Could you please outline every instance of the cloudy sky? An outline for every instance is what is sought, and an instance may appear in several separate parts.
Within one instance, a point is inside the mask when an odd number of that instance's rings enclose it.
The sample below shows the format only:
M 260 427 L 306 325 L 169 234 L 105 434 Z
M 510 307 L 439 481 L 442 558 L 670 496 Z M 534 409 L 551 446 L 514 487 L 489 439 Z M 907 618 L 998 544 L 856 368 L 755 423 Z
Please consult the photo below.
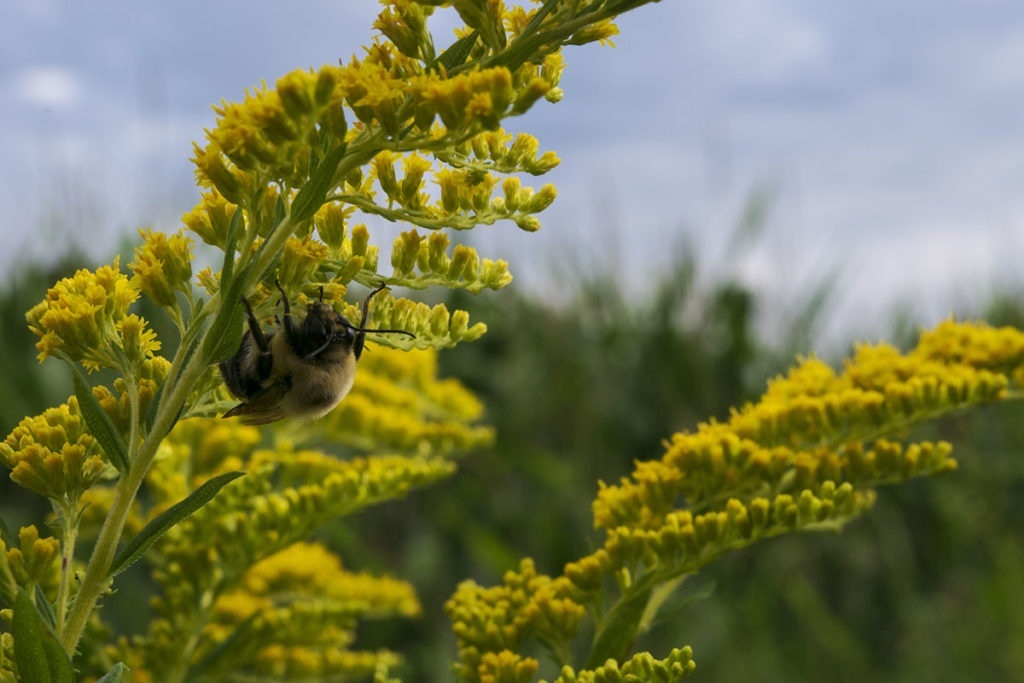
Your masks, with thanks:
M 559 185 L 559 201 L 541 217 L 545 229 L 533 236 L 501 223 L 473 237 L 483 253 L 509 259 L 522 287 L 550 287 L 547 275 L 566 261 L 609 265 L 638 292 L 666 267 L 669 255 L 689 244 L 714 268 L 730 268 L 782 305 L 795 302 L 810 283 L 838 271 L 836 315 L 859 333 L 872 333 L 871 320 L 901 301 L 931 320 L 982 299 L 993 286 L 1021 284 L 1024 238 L 1024 5 L 1010 0 L 882 1 L 825 4 L 817 0 L 695 2 L 666 0 L 622 17 L 615 49 L 592 46 L 569 49 L 562 104 L 542 104 L 507 127 L 532 133 L 564 160 L 548 179 Z M 378 4 L 369 0 L 244 3 L 228 0 L 136 3 L 5 0 L 0 12 L 0 205 L 3 266 L 76 244 L 98 258 L 108 258 L 121 236 L 144 224 L 171 230 L 196 197 L 188 161 L 192 144 L 213 121 L 211 103 L 240 98 L 244 88 L 296 68 L 346 59 L 367 41 Z M 745 200 L 759 190 L 773 197 L 766 230 L 757 244 L 738 255 L 723 251 Z M 439 43 L 451 32 L 438 21 Z

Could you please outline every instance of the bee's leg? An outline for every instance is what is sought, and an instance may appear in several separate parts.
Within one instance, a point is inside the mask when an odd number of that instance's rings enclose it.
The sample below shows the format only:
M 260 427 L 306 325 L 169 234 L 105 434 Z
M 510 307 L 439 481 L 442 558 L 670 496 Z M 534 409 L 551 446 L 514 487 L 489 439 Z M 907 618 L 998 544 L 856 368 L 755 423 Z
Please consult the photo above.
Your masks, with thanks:
M 260 352 L 256 359 L 255 366 L 257 377 L 260 383 L 267 379 L 271 374 L 273 363 L 269 340 L 263 331 L 255 316 L 250 303 L 246 298 L 242 296 L 242 302 L 246 310 L 250 336 Z
M 365 341 L 366 329 L 366 325 L 369 315 L 369 304 L 371 299 L 377 294 L 386 288 L 386 284 L 382 283 L 365 298 L 362 304 L 362 313 L 359 325 L 359 331 L 357 332 L 353 346 L 353 353 L 357 361 L 360 357 Z
M 296 339 L 294 322 L 290 310 L 290 304 L 286 293 L 278 280 L 275 280 L 275 283 L 282 296 L 283 310 L 283 322 L 282 326 L 286 334 L 286 339 L 291 340 Z
M 270 349 L 269 342 L 261 328 L 259 323 L 255 316 L 250 303 L 244 296 L 240 298 L 245 308 L 247 316 L 247 320 L 250 333 L 258 348 L 263 353 L 269 353 Z

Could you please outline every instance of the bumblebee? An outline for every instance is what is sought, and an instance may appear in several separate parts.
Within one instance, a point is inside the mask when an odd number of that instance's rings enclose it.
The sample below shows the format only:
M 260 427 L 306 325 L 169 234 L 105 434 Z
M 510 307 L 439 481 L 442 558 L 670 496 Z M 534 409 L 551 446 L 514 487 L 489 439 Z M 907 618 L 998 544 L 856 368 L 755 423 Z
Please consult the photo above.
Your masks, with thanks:
M 368 295 L 362 303 L 362 317 L 357 327 L 323 301 L 323 288 L 319 301 L 309 303 L 305 319 L 297 320 L 292 316 L 288 297 L 278 281 L 277 286 L 282 296 L 283 316 L 276 331 L 263 331 L 247 298 L 241 297 L 247 315 L 248 331 L 244 334 L 238 353 L 218 366 L 228 390 L 243 402 L 225 413 L 222 417 L 241 416 L 244 424 L 256 425 L 274 422 L 287 416 L 308 419 L 321 417 L 335 407 L 352 388 L 357 362 L 362 353 L 367 333 L 415 335 L 403 330 L 366 329 L 370 299 L 385 288 L 383 284 Z

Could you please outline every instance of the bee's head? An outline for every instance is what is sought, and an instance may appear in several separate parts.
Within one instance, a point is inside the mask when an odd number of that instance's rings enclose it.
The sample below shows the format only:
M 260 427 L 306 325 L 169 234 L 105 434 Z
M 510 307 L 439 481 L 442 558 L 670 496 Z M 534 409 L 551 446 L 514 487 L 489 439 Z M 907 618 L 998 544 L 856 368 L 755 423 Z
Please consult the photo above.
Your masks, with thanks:
M 302 346 L 308 350 L 304 357 L 316 357 L 332 346 L 350 348 L 355 341 L 357 330 L 346 318 L 322 301 L 309 303 L 306 317 L 299 329 L 298 333 L 302 338 Z

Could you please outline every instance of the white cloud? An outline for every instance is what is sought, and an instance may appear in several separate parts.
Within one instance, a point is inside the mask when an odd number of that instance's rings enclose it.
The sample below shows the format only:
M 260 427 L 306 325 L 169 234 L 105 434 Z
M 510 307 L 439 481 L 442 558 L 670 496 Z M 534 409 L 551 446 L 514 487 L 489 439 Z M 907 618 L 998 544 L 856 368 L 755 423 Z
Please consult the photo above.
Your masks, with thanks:
M 73 104 L 79 99 L 82 89 L 76 76 L 66 69 L 58 67 L 35 66 L 25 69 L 14 76 L 13 83 L 13 92 L 16 98 L 32 105 L 45 107 L 62 108 Z
M 923 0 L 905 2 L 821 3 L 817 0 L 722 0 L 716 3 L 658 3 L 622 17 L 615 51 L 591 45 L 567 50 L 566 101 L 554 107 L 543 103 L 508 128 L 530 132 L 564 159 L 560 169 L 533 184 L 556 181 L 560 200 L 542 217 L 543 233 L 525 236 L 509 224 L 479 230 L 473 239 L 494 240 L 488 255 L 510 259 L 522 282 L 545 286 L 543 267 L 532 267 L 537 255 L 608 240 L 609 228 L 618 228 L 634 263 L 657 266 L 668 258 L 665 247 L 683 231 L 712 252 L 725 241 L 747 192 L 764 183 L 779 187 L 780 201 L 769 218 L 778 243 L 743 266 L 743 276 L 784 298 L 833 263 L 848 263 L 842 287 L 860 302 L 895 300 L 909 292 L 937 307 L 943 293 L 926 288 L 937 278 L 968 288 L 1021 261 L 1024 209 L 1018 197 L 1024 180 L 1023 68 L 1024 4 L 955 0 L 937 9 Z M 157 3 L 130 12 L 69 9 L 49 24 L 25 18 L 0 29 L 17 42 L 0 43 L 0 74 L 14 97 L 0 113 L 0 208 L 8 215 L 32 215 L 48 181 L 62 169 L 99 178 L 96 201 L 111 207 L 113 227 L 148 222 L 154 195 L 181 214 L 194 200 L 187 160 L 191 141 L 213 122 L 209 103 L 239 97 L 244 87 L 302 65 L 345 59 L 370 37 L 375 3 L 316 3 L 317 23 L 275 5 L 251 5 L 247 30 L 235 31 L 239 3 L 186 0 L 170 10 Z M 440 48 L 450 40 L 451 10 L 433 18 Z M 629 269 L 653 280 L 657 267 Z

